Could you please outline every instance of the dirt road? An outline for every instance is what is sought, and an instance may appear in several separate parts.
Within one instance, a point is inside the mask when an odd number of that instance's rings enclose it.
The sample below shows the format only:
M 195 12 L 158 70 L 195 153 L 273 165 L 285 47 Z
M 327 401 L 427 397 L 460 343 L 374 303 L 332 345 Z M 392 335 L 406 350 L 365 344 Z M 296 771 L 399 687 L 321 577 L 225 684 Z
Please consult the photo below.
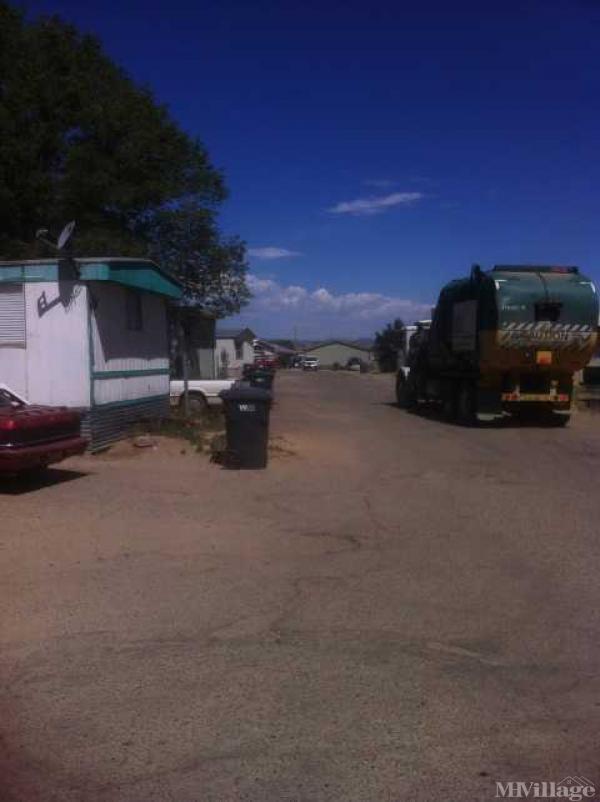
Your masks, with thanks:
M 456 802 L 494 799 L 498 780 L 558 781 L 568 775 L 585 776 L 600 789 L 600 525 L 600 418 L 580 414 L 569 429 L 464 429 L 396 409 L 389 378 L 321 372 L 278 376 L 274 429 L 276 449 L 267 472 L 226 472 L 174 441 L 161 442 L 157 450 L 72 459 L 43 486 L 10 484 L 1 495 L 0 799 L 4 802 L 326 802 Z

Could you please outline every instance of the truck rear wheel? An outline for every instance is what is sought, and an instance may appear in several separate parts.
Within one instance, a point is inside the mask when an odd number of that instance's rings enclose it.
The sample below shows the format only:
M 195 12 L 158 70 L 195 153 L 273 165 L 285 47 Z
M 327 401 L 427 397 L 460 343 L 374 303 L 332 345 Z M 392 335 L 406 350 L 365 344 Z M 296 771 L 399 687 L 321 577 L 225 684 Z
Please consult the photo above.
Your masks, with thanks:
M 444 393 L 442 401 L 442 414 L 445 420 L 450 421 L 456 420 L 457 416 L 457 389 L 454 383 L 450 383 L 444 389 Z
M 457 409 L 457 418 L 459 423 L 464 426 L 470 426 L 475 424 L 476 418 L 475 387 L 471 382 L 462 382 L 459 387 L 456 405 Z
M 188 407 L 190 415 L 201 415 L 208 409 L 208 403 L 205 396 L 203 394 L 196 392 L 190 392 L 188 399 Z M 185 404 L 184 395 L 182 394 L 180 401 L 181 410 L 185 408 Z
M 399 373 L 396 382 L 396 395 L 398 406 L 403 409 L 412 409 L 416 404 L 416 399 L 408 381 L 402 373 Z

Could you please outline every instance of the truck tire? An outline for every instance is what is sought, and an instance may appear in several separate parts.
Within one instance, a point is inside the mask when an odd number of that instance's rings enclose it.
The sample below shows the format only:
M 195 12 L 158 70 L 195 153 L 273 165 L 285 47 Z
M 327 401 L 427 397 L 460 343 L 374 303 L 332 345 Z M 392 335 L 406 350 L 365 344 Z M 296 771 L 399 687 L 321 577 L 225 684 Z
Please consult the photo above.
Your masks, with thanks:
M 456 404 L 457 412 L 457 419 L 460 424 L 464 426 L 473 426 L 476 422 L 475 388 L 472 382 L 463 382 L 459 385 Z
M 450 422 L 456 420 L 457 416 L 457 389 L 455 385 L 449 383 L 444 389 L 444 394 L 442 402 L 442 415 L 445 420 Z
M 201 415 L 208 409 L 208 403 L 205 396 L 203 394 L 196 392 L 190 392 L 188 395 L 188 407 L 190 415 Z M 183 393 L 180 399 L 180 407 L 183 411 L 185 404 Z
M 416 399 L 408 381 L 403 374 L 399 373 L 396 382 L 396 397 L 398 406 L 403 409 L 412 409 L 416 404 Z

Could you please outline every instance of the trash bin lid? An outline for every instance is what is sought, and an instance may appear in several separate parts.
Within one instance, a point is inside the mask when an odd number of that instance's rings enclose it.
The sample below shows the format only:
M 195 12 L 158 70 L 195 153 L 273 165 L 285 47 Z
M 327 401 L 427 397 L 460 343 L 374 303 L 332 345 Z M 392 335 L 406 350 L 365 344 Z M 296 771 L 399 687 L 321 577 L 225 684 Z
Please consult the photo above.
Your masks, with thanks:
M 219 393 L 220 398 L 224 401 L 254 401 L 267 402 L 272 400 L 272 393 L 261 388 L 251 386 L 246 384 L 237 383 L 228 390 L 224 390 Z

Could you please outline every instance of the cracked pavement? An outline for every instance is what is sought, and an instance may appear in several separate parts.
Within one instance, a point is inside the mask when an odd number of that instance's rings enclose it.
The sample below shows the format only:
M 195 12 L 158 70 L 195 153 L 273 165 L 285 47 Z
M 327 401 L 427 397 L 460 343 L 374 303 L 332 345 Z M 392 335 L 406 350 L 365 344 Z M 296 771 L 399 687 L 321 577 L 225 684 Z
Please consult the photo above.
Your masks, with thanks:
M 122 450 L 74 459 L 51 471 L 47 482 L 5 482 L 0 489 L 2 524 L 0 535 L 1 638 L 0 801 L 9 802 L 429 802 L 494 799 L 496 780 L 560 781 L 565 775 L 583 775 L 600 787 L 600 591 L 598 586 L 600 427 L 594 414 L 579 413 L 568 430 L 516 427 L 465 429 L 393 406 L 393 377 L 324 372 L 279 374 L 272 423 L 277 445 L 267 471 L 227 472 L 176 441 L 159 440 L 157 450 Z

